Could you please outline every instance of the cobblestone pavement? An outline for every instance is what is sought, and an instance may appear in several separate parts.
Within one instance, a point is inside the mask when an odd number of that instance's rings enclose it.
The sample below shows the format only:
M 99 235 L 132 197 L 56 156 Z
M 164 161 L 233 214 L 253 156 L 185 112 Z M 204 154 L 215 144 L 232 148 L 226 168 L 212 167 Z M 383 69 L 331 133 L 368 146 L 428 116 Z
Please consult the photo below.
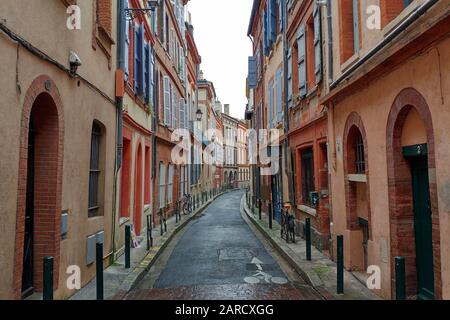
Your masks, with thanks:
M 273 249 L 251 230 L 240 214 L 240 202 L 243 192 L 237 191 L 221 196 L 205 210 L 203 214 L 192 222 L 177 236 L 138 286 L 125 298 L 132 300 L 148 300 L 171 299 L 179 300 L 240 299 L 244 300 L 309 299 L 318 299 L 322 298 L 314 289 L 306 284 L 280 257 L 276 255 Z

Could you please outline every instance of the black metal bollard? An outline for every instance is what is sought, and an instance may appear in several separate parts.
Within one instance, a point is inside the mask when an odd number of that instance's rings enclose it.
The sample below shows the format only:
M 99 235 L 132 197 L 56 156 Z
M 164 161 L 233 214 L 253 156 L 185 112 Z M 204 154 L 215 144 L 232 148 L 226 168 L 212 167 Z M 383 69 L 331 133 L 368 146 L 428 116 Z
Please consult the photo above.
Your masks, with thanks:
M 179 202 L 178 201 L 176 207 L 175 211 L 176 223 L 178 223 L 179 222 L 178 215 Z
M 166 233 L 167 231 L 167 220 L 168 219 L 164 218 L 164 229 Z
M 103 244 L 101 243 L 97 243 L 96 246 L 96 280 L 97 296 L 97 300 L 104 300 L 104 291 L 103 270 Z
M 127 269 L 131 268 L 131 227 L 132 226 L 128 225 L 126 226 L 125 227 L 125 268 Z
M 342 235 L 338 235 L 337 238 L 337 294 L 343 294 L 344 292 L 344 255 L 343 248 L 344 242 L 343 244 L 344 239 Z
M 307 261 L 311 261 L 312 260 L 311 253 L 311 222 L 310 218 L 306 218 L 305 223 L 305 231 L 306 249 L 306 257 Z
M 53 266 L 54 258 L 52 257 L 44 257 L 43 262 L 43 300 L 53 300 Z
M 262 201 L 263 200 L 259 199 L 259 220 L 262 220 Z
M 272 204 L 269 200 L 268 205 L 269 221 L 269 228 L 272 229 L 273 229 L 273 209 Z
M 152 230 L 153 226 L 152 225 L 152 215 L 147 215 L 147 251 L 149 251 L 152 246 L 153 248 L 153 243 Z
M 403 257 L 395 257 L 395 267 L 396 289 L 396 300 L 406 300 L 406 281 L 405 262 L 405 258 Z

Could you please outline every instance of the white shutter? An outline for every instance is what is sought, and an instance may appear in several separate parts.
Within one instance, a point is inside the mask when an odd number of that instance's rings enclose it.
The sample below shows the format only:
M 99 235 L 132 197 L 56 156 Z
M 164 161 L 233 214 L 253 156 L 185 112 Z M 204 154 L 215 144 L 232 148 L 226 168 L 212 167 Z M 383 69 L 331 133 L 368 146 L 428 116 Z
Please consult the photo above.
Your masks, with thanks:
M 168 76 L 164 76 L 164 122 L 166 125 L 170 125 L 170 106 L 171 102 L 170 87 L 170 80 Z

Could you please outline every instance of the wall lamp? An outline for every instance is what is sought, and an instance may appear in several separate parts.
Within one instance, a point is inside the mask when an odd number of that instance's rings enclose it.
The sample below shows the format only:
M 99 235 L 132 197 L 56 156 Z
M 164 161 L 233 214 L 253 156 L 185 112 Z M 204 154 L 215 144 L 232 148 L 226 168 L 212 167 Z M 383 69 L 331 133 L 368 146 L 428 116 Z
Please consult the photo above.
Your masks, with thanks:
M 160 0 L 148 0 L 147 3 L 147 7 L 145 8 L 126 8 L 124 9 L 127 17 L 132 19 L 136 17 L 136 15 L 149 12 L 154 12 L 157 7 L 158 7 L 159 3 Z

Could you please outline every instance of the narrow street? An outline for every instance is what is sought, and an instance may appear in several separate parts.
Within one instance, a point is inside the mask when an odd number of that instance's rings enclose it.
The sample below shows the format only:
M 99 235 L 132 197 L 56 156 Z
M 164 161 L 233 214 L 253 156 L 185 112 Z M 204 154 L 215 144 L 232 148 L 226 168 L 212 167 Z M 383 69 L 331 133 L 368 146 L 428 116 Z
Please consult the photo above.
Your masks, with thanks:
M 240 202 L 243 192 L 237 191 L 222 195 L 213 203 L 196 219 L 191 223 L 175 238 L 137 288 L 128 295 L 127 299 L 133 300 L 186 299 L 190 300 L 229 299 L 254 299 L 258 300 L 273 299 L 321 299 L 320 295 L 303 281 L 264 241 L 258 237 L 240 215 Z

